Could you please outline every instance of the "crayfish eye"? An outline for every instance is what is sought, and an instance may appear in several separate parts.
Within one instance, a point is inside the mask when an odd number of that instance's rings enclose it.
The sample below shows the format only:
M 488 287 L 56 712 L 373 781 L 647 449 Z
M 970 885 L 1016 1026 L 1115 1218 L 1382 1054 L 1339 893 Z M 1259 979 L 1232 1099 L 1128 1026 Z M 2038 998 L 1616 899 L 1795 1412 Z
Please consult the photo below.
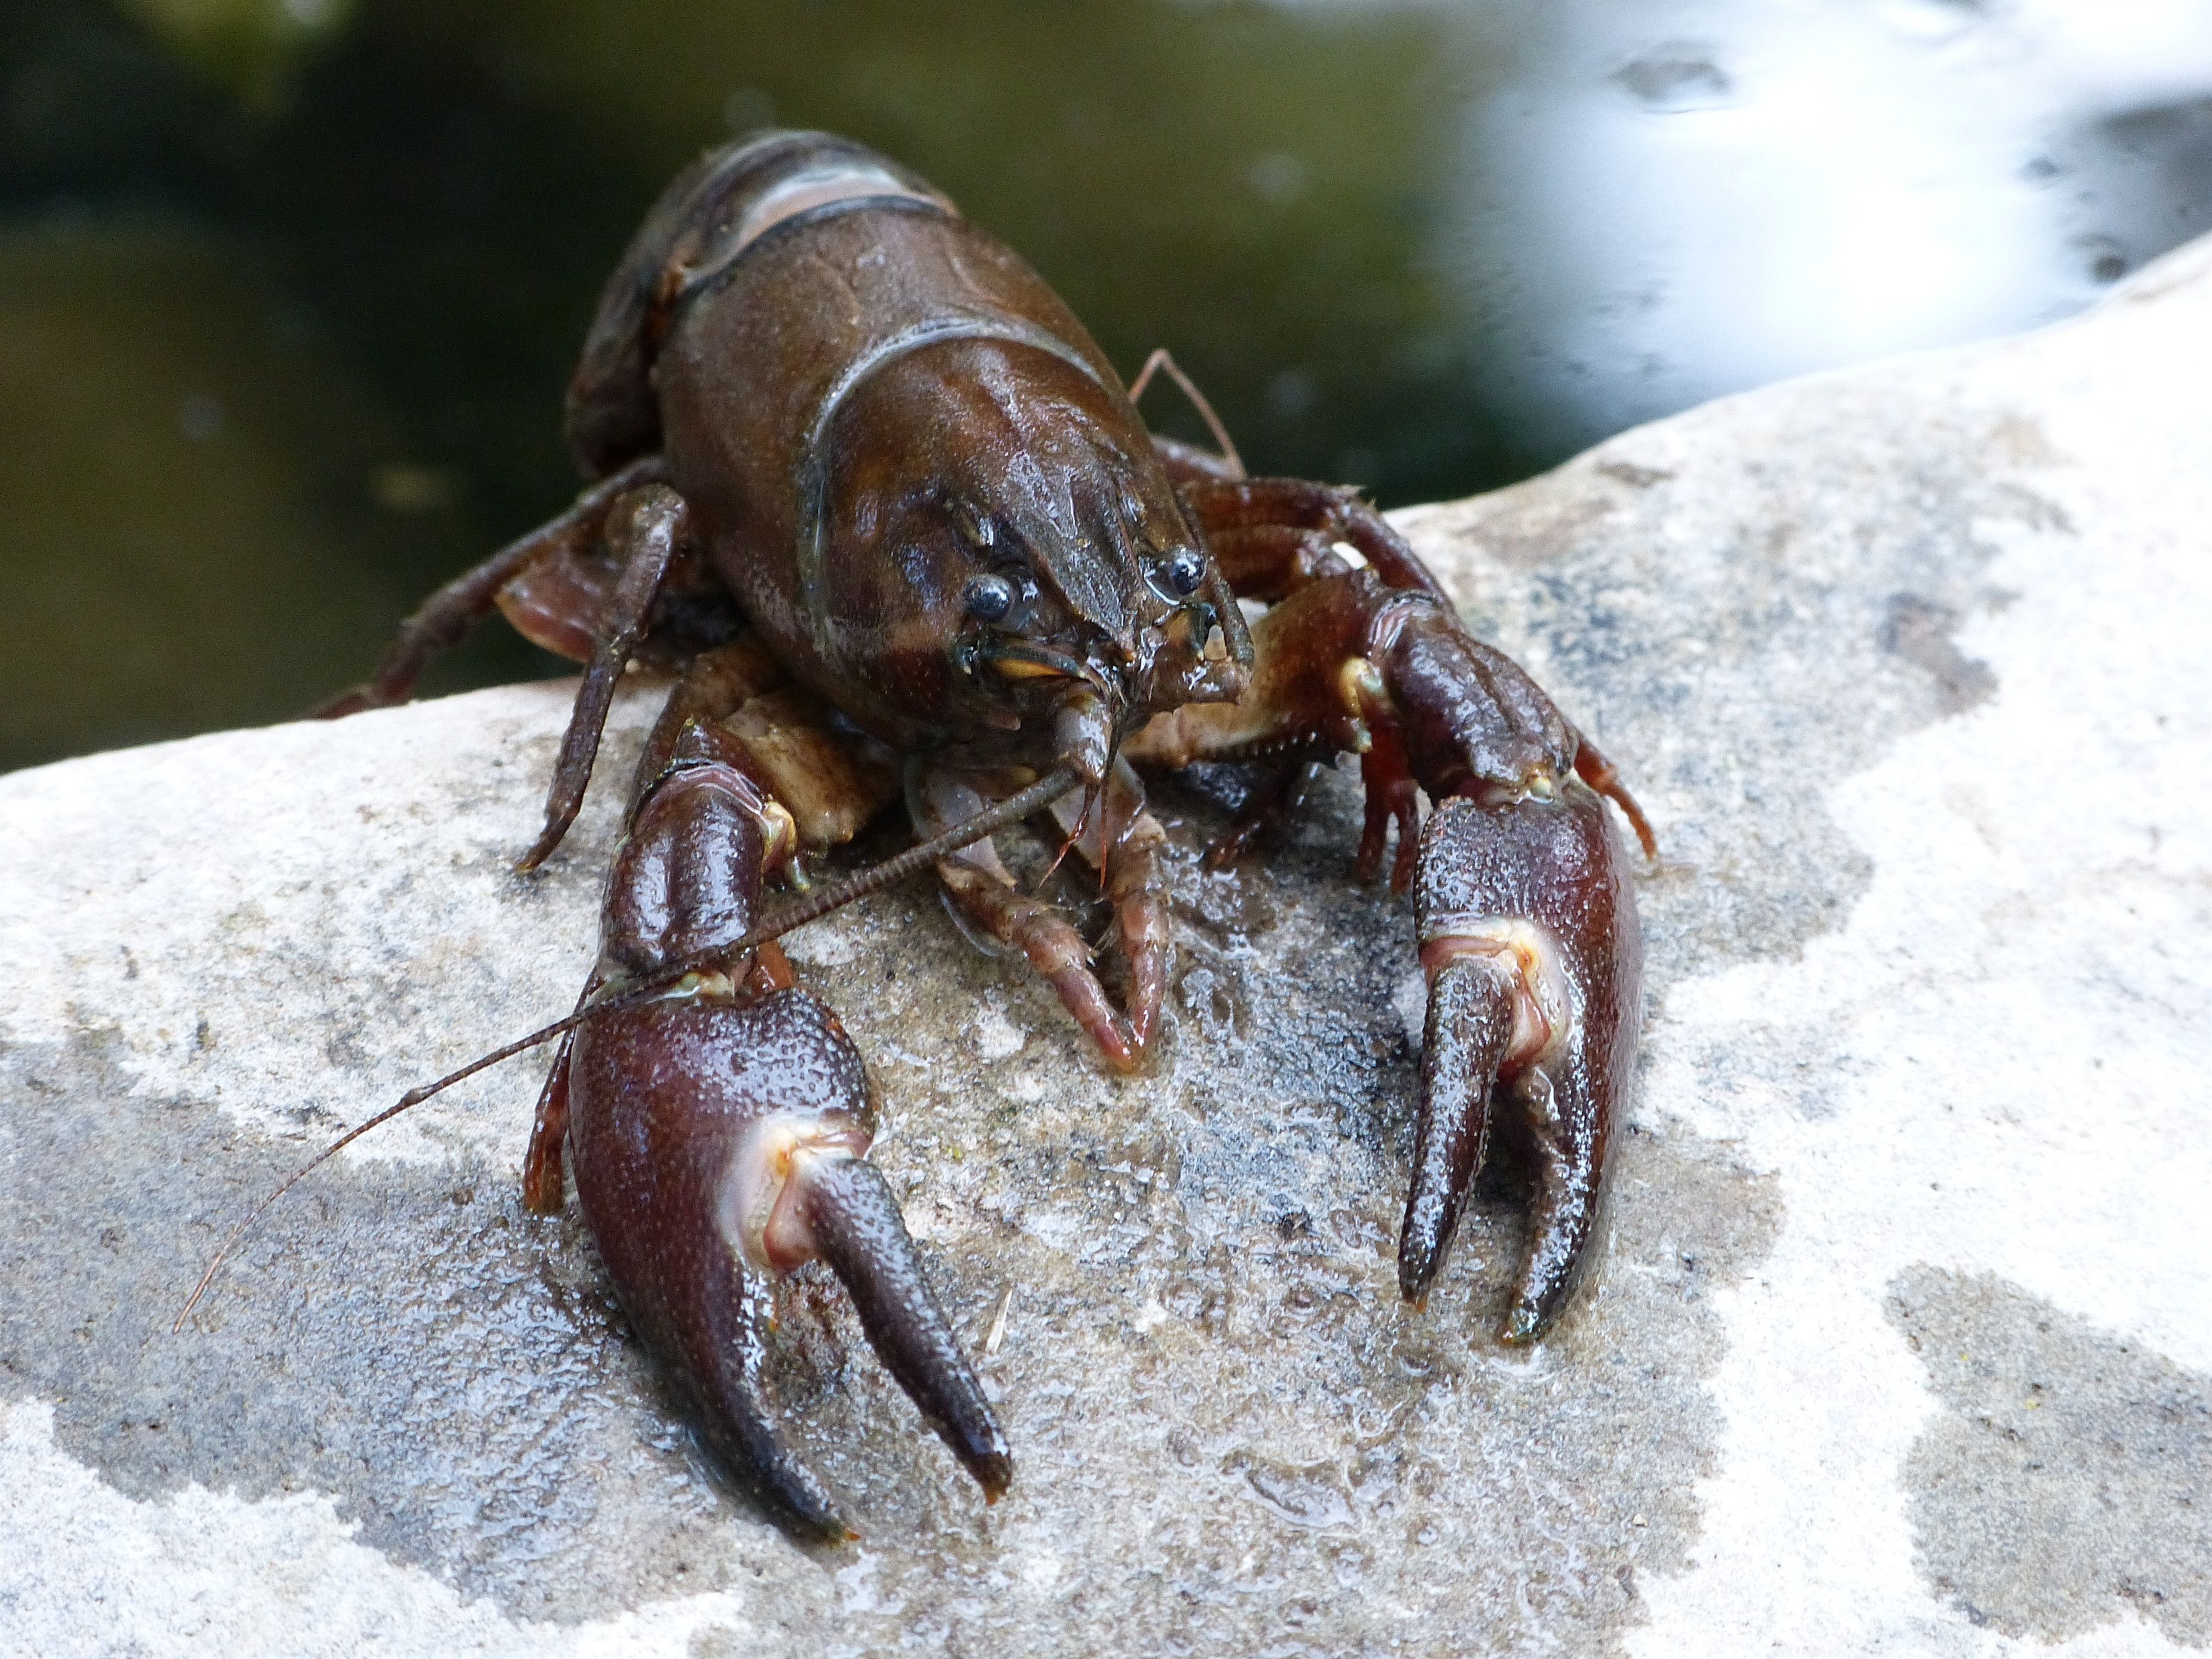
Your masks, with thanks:
M 1003 620 L 1012 612 L 1016 596 L 1012 583 L 1003 576 L 987 574 L 975 577 L 968 583 L 964 591 L 964 604 L 969 616 L 981 622 L 991 624 Z
M 1195 592 L 1204 579 L 1205 568 L 1203 557 L 1194 550 L 1185 549 L 1176 552 L 1164 565 L 1162 574 L 1168 585 L 1179 595 L 1187 597 Z

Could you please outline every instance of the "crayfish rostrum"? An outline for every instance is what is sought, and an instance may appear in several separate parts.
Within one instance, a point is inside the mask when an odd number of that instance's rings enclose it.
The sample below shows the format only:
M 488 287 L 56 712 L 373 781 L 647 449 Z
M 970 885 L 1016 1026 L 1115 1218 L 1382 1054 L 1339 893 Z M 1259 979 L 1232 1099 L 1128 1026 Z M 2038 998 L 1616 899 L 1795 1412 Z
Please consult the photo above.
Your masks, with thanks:
M 681 671 L 641 763 L 605 900 L 601 952 L 545 1085 L 523 1178 L 533 1209 L 562 1206 L 564 1163 L 624 1309 L 687 1394 L 708 1445 L 802 1533 L 844 1535 L 834 1499 L 777 1431 L 763 1382 L 779 1277 L 817 1257 L 843 1282 L 878 1354 L 990 1497 L 1012 1479 L 1008 1443 L 929 1285 L 896 1202 L 866 1158 L 874 1117 L 870 1075 L 834 1012 L 800 986 L 763 926 L 763 895 L 903 797 L 951 906 L 969 933 L 1016 951 L 1046 977 L 1109 1067 L 1136 1071 L 1155 1038 L 1172 957 L 1160 825 L 1147 811 L 1143 769 L 1245 762 L 1259 781 L 1211 857 L 1226 863 L 1294 806 L 1315 767 L 1358 754 L 1369 803 L 1358 870 L 1376 876 L 1396 827 L 1393 887 L 1413 889 L 1428 1005 L 1413 1176 L 1400 1238 L 1400 1284 L 1418 1304 L 1439 1270 L 1496 1116 L 1533 1171 L 1533 1242 L 1500 1333 L 1511 1344 L 1538 1339 L 1570 1297 L 1591 1238 L 1640 1018 L 1640 933 L 1607 796 L 1651 839 L 1612 768 L 1519 667 L 1466 632 L 1445 594 L 1406 542 L 1349 489 L 1245 475 L 1224 435 L 1218 453 L 1151 435 L 1110 363 L 1042 280 L 925 182 L 850 141 L 773 131 L 706 155 L 661 197 L 607 288 L 568 396 L 567 436 L 592 484 L 568 512 L 432 596 L 372 679 L 331 712 L 404 700 L 428 656 L 496 605 L 529 638 L 587 665 L 528 868 L 553 852 L 578 809 L 617 679 L 637 659 Z M 1091 942 L 1064 911 L 1018 887 L 988 833 L 1022 817 L 1042 823 L 1095 872 L 1112 913 L 1110 994 Z

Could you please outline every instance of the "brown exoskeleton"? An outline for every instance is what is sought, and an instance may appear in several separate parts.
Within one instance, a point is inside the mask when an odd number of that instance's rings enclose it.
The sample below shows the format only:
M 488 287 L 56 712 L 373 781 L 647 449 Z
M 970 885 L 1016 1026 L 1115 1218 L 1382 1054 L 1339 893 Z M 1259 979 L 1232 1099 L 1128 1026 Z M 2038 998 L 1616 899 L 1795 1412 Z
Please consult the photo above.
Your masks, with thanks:
M 964 925 L 1025 955 L 1113 1068 L 1136 1068 L 1154 1037 L 1172 954 L 1157 824 L 1135 767 L 1261 759 L 1274 768 L 1213 855 L 1234 858 L 1333 754 L 1361 755 L 1370 805 L 1359 866 L 1372 876 L 1396 823 L 1395 887 L 1414 886 L 1429 1006 L 1414 1170 L 1401 1240 L 1401 1285 L 1418 1302 L 1437 1273 L 1496 1113 L 1534 1170 L 1534 1241 L 1501 1334 L 1510 1343 L 1538 1338 L 1571 1294 L 1605 1183 L 1610 1128 L 1632 1072 L 1640 1000 L 1638 923 L 1604 795 L 1650 835 L 1607 764 L 1518 667 L 1470 636 L 1412 549 L 1352 493 L 1294 480 L 1247 480 L 1237 461 L 1152 437 L 1081 324 L 1028 267 L 927 185 L 854 143 L 816 133 L 765 133 L 703 157 L 657 204 L 607 289 L 568 396 L 568 438 L 592 485 L 568 513 L 434 595 L 345 709 L 404 700 L 427 657 L 496 605 L 530 638 L 587 664 L 530 867 L 553 851 L 578 809 L 617 678 L 640 655 L 683 668 L 641 765 L 606 896 L 601 955 L 544 1092 L 524 1179 L 533 1208 L 560 1207 L 564 1160 L 623 1306 L 689 1393 L 707 1440 L 801 1531 L 842 1535 L 832 1498 L 775 1431 L 761 1381 L 777 1276 L 819 1256 L 848 1287 L 877 1352 L 991 1497 L 1012 1480 L 1006 1440 L 927 1285 L 895 1202 L 866 1158 L 874 1115 L 866 1071 L 836 1018 L 759 937 L 763 884 L 849 837 L 902 793 Z M 1058 798 L 1059 824 L 1111 901 L 1127 992 L 1117 1004 L 1071 920 L 1018 885 L 981 831 Z M 1248 632 L 1239 599 L 1267 607 Z

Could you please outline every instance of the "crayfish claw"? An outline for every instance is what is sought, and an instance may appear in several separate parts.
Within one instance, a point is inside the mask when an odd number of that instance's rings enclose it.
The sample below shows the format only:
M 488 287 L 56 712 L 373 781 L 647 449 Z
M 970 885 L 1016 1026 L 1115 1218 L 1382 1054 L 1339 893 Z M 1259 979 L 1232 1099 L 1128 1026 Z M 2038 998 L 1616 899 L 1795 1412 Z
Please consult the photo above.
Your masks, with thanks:
M 1483 1158 L 1492 1113 L 1535 1169 L 1534 1241 L 1500 1336 L 1510 1344 L 1535 1340 L 1564 1309 L 1583 1270 L 1601 1203 L 1613 1126 L 1629 1090 L 1641 1011 L 1641 935 L 1621 848 L 1603 802 L 1615 801 L 1650 853 L 1651 830 L 1615 771 L 1517 664 L 1468 633 L 1415 557 L 1375 543 L 1367 569 L 1280 557 L 1261 577 L 1270 606 L 1252 627 L 1256 658 L 1251 688 L 1237 704 L 1187 707 L 1152 721 L 1124 750 L 1148 765 L 1247 759 L 1320 738 L 1360 758 L 1366 811 L 1354 871 L 1364 883 L 1380 876 L 1395 828 L 1392 890 L 1413 890 L 1429 994 L 1413 1176 L 1401 1229 L 1399 1279 L 1406 1299 L 1420 1304 L 1436 1279 Z M 1249 535 L 1264 494 L 1194 494 L 1239 535 Z M 1293 489 L 1272 492 L 1277 507 L 1320 501 Z M 1243 819 L 1221 845 L 1243 846 Z M 1422 795 L 1435 805 L 1422 825 Z
M 923 1415 L 994 1502 L 1007 1490 L 1013 1474 L 1010 1449 L 977 1378 L 927 1283 L 896 1200 L 878 1170 L 860 1158 L 825 1159 L 807 1172 L 804 1202 L 816 1249 L 848 1291 L 875 1352 Z
M 1485 1123 L 1492 1109 L 1533 1173 L 1532 1243 L 1499 1337 L 1511 1346 L 1535 1341 L 1564 1310 L 1584 1268 L 1602 1201 L 1613 1126 L 1629 1089 L 1641 1003 L 1641 936 L 1617 838 L 1600 797 L 1571 775 L 1552 789 L 1485 805 L 1462 793 L 1440 801 L 1421 835 L 1416 902 L 1422 960 L 1431 982 L 1413 1175 L 1401 1240 L 1400 1285 L 1410 1300 L 1420 1301 L 1438 1268 L 1485 1150 Z
M 866 1157 L 875 1117 L 872 1090 L 859 1054 L 830 1009 L 803 991 L 780 988 L 741 1002 L 713 995 L 673 998 L 609 1014 L 578 1030 L 571 1068 L 568 1133 L 578 1197 L 623 1305 L 646 1345 L 659 1352 L 695 1404 L 702 1439 L 732 1474 L 757 1491 L 800 1533 L 835 1541 L 850 1534 L 826 1488 L 775 1429 L 764 1381 L 778 1279 L 809 1261 L 823 1260 L 847 1288 L 876 1353 L 991 1499 L 1004 1492 L 1013 1473 L 1003 1432 L 933 1292 L 891 1193 Z

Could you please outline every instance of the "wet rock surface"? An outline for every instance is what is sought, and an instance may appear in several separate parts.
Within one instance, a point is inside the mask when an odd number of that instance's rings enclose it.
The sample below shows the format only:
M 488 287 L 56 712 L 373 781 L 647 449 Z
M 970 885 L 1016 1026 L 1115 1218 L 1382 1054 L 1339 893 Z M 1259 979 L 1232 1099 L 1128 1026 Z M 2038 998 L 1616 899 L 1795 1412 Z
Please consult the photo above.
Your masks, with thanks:
M 1993 1274 L 1963 1277 L 1923 1267 L 1899 1276 L 1890 1315 L 1924 1364 L 1946 1409 L 1917 1442 L 1905 1470 L 1929 1577 L 1975 1622 L 2054 1641 L 2081 1634 L 2112 1599 L 2124 1599 L 2177 1644 L 2203 1648 L 2212 1633 L 2212 1376 L 2189 1371 L 2021 1292 Z
M 1037 984 L 966 947 L 921 884 L 793 936 L 793 958 L 871 1056 L 887 1116 L 877 1152 L 1015 1442 L 1014 1491 L 987 1510 L 873 1361 L 840 1294 L 805 1273 L 787 1296 L 779 1389 L 794 1432 L 864 1530 L 850 1549 L 802 1552 L 706 1474 L 628 1334 L 581 1227 L 521 1212 L 516 1179 L 542 1059 L 489 1073 L 319 1170 L 251 1238 L 182 1334 L 168 1327 L 216 1240 L 252 1200 L 345 1123 L 568 1006 L 586 964 L 619 787 L 656 690 L 626 692 L 593 799 L 563 853 L 534 878 L 514 878 L 568 702 L 557 684 L 95 757 L 0 780 L 0 955 L 15 989 L 0 1033 L 0 1620 L 30 1652 L 1371 1652 L 1961 1651 L 2074 1637 L 2129 1652 L 2205 1641 L 2201 1590 L 2146 1602 L 2209 1499 L 2202 1426 L 2150 1434 L 2148 1399 L 2201 1400 L 2212 1339 L 2193 1198 L 2206 1179 L 2207 677 L 2185 620 L 2203 614 L 2203 414 L 2178 392 L 2212 371 L 2212 253 L 2191 250 L 2086 320 L 2039 337 L 1759 392 L 1640 430 L 1514 491 L 1405 515 L 1479 628 L 1520 657 L 1624 769 L 1660 830 L 1664 857 L 1639 884 L 1651 957 L 1644 1083 L 1620 1155 L 1608 1258 L 1575 1311 L 1534 1355 L 1508 1354 L 1490 1334 L 1522 1236 L 1513 1172 L 1494 1169 L 1427 1310 L 1399 1303 L 1391 1249 L 1409 1139 L 1419 998 L 1405 905 L 1349 884 L 1357 792 L 1334 779 L 1286 847 L 1225 877 L 1196 862 L 1224 813 L 1208 789 L 1166 782 L 1181 945 L 1170 1032 L 1153 1076 L 1106 1079 Z M 1976 1439 L 1981 1386 L 1924 1351 L 1964 1322 L 2115 1434 L 2121 1451 L 2021 1469 Z M 2022 1528 L 2081 1569 L 2016 1587 Z M 2072 1547 L 2093 1488 L 2117 1553 Z

